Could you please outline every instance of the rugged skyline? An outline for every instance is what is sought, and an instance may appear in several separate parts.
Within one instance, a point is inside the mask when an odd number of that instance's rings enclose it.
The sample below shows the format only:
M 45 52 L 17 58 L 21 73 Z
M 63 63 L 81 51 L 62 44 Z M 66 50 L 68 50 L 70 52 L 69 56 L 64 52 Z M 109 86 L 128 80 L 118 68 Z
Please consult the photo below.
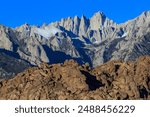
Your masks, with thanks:
M 28 24 L 24 24 L 21 26 L 16 28 L 12 28 L 0 25 L 0 53 L 1 59 L 0 63 L 1 67 L 0 72 L 2 78 L 13 76 L 18 73 L 31 66 L 38 66 L 44 62 L 49 64 L 62 63 L 68 59 L 73 59 L 80 64 L 88 63 L 91 67 L 95 67 L 107 62 L 111 60 L 121 60 L 125 61 L 134 60 L 139 57 L 146 55 L 150 55 L 150 11 L 145 11 L 139 16 L 133 19 L 122 24 L 118 24 L 113 21 L 106 16 L 103 12 L 98 12 L 94 14 L 90 19 L 85 16 L 80 17 L 77 16 L 73 17 L 63 18 L 59 21 L 53 22 L 49 24 L 44 24 L 41 26 L 33 26 Z M 10 69 L 17 64 L 21 68 L 14 69 Z

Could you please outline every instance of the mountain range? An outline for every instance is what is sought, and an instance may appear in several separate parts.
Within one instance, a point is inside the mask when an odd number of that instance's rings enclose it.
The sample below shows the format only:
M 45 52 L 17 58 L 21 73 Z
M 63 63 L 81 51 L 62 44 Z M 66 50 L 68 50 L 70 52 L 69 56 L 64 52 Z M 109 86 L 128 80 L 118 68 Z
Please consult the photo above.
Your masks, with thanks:
M 130 61 L 138 58 L 145 55 L 150 55 L 150 11 L 145 11 L 139 16 L 133 19 L 121 24 L 117 24 L 112 20 L 107 17 L 103 12 L 98 12 L 94 14 L 90 19 L 85 16 L 80 17 L 77 16 L 73 17 L 64 18 L 59 21 L 48 24 L 44 24 L 41 26 L 35 26 L 27 24 L 14 28 L 4 26 L 0 24 L 0 79 L 6 79 L 12 77 L 30 67 L 35 66 L 40 66 L 42 62 L 50 64 L 63 63 L 65 60 L 72 59 L 76 61 L 80 64 L 89 64 L 89 66 L 93 68 L 109 61 L 116 60 Z

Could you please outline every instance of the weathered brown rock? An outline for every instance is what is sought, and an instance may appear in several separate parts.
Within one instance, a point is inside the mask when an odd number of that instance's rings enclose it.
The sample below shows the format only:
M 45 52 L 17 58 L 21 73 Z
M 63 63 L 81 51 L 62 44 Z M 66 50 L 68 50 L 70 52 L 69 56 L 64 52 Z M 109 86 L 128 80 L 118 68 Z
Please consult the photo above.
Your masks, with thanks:
M 57 64 L 51 65 L 43 64 L 39 67 L 30 68 L 22 73 L 18 74 L 15 78 L 9 80 L 1 81 L 0 84 L 0 99 L 14 99 L 37 100 L 44 99 L 65 100 L 76 99 L 91 100 L 96 99 L 94 100 L 111 99 L 150 99 L 150 57 L 146 56 L 145 57 L 141 57 L 136 61 L 125 62 L 119 61 L 111 61 L 101 66 L 92 69 L 87 65 L 81 66 L 72 60 L 67 61 L 63 64 Z

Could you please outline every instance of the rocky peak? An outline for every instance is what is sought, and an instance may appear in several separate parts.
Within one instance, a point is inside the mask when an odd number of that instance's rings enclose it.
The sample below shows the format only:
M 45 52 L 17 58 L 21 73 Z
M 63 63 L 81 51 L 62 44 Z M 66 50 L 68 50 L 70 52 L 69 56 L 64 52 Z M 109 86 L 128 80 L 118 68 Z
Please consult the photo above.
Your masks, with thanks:
M 69 31 L 73 31 L 73 25 L 74 23 L 72 18 L 70 17 L 66 18 L 61 19 L 61 20 L 58 24 L 58 25 L 63 27 L 64 28 Z
M 32 26 L 30 26 L 30 25 L 26 23 L 21 26 L 16 28 L 16 32 L 17 31 L 21 33 L 19 36 L 21 36 L 18 38 L 26 38 L 30 36 Z
M 76 22 L 80 21 L 80 18 L 77 16 L 75 16 L 74 19 L 74 21 L 78 21 Z
M 150 17 L 150 11 L 146 11 L 141 14 L 144 15 L 146 17 Z
M 42 24 L 41 28 L 45 28 L 47 25 L 47 23 L 43 23 L 43 26 Z
M 124 32 L 128 32 L 128 37 L 130 38 L 135 37 L 133 38 L 138 37 L 142 37 L 140 36 L 144 35 L 150 31 L 149 24 L 150 26 L 150 11 L 146 11 L 144 12 L 139 16 L 122 24 L 121 24 L 117 26 L 120 27 L 124 29 Z
M 91 29 L 96 30 L 98 30 L 102 25 L 103 27 L 106 19 L 106 17 L 103 12 L 98 12 L 96 13 L 95 13 L 91 19 L 90 18 Z
M 102 24 L 104 23 L 102 22 L 106 19 L 106 15 L 102 12 L 98 11 L 100 12 L 95 13 L 92 17 L 91 19 L 94 19 L 99 21 L 101 25 Z
M 27 23 L 26 23 L 22 25 L 21 26 L 16 28 L 17 31 L 22 32 L 26 30 L 29 30 L 30 29 L 30 25 Z
M 74 34 L 78 35 L 79 33 L 79 29 L 80 21 L 81 19 L 77 16 L 75 16 L 73 20 L 74 22 L 74 29 L 73 30 Z
M 79 32 L 80 37 L 81 36 L 85 36 L 89 26 L 89 20 L 83 15 L 82 15 L 80 23 Z

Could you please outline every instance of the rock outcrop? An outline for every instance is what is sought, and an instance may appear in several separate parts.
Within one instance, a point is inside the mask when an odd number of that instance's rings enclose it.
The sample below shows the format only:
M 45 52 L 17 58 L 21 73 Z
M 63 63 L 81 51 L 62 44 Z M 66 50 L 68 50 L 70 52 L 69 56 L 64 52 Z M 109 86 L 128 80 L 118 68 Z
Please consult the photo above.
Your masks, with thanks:
M 118 100 L 125 100 L 130 99 L 128 100 L 143 99 L 150 99 L 150 59 L 149 55 L 144 57 L 141 57 L 135 61 L 124 62 L 122 61 L 110 61 L 105 64 L 95 68 L 91 69 L 88 64 L 82 66 L 72 60 L 66 61 L 62 64 L 58 64 L 48 65 L 44 63 L 37 67 L 30 68 L 11 79 L 0 82 L 0 99 L 10 99 L 41 100 L 53 100 L 51 99 L 58 100 L 68 100 L 72 99 L 93 100 L 113 99 Z

